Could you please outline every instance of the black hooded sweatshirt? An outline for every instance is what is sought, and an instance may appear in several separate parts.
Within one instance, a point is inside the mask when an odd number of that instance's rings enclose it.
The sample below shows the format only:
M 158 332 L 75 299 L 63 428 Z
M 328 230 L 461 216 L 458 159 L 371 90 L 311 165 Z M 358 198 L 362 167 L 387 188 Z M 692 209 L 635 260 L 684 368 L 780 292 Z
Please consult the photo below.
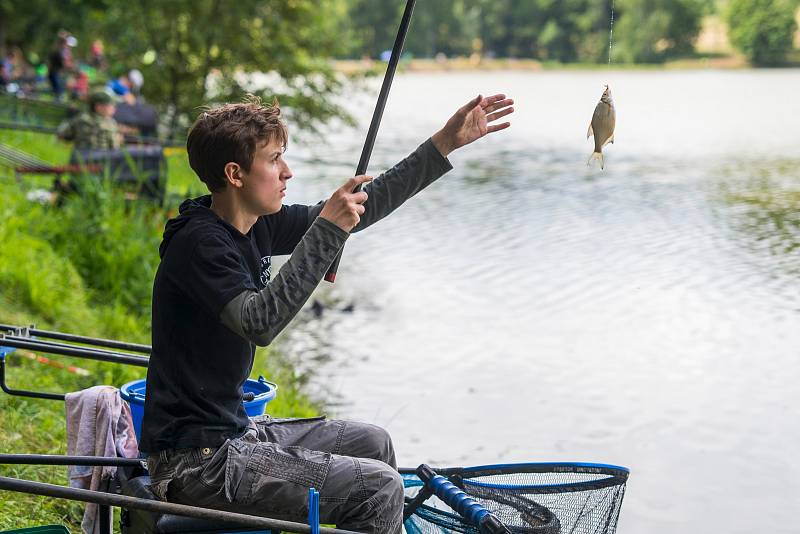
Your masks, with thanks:
M 151 452 L 165 449 L 217 445 L 229 438 L 241 436 L 249 422 L 242 403 L 242 387 L 252 368 L 255 345 L 223 325 L 219 318 L 224 306 L 243 291 L 260 291 L 269 281 L 271 255 L 291 254 L 309 227 L 309 206 L 284 206 L 277 214 L 260 217 L 246 236 L 210 210 L 210 195 L 181 203 L 179 216 L 167 223 L 160 249 L 161 262 L 154 281 L 152 309 L 153 345 L 147 377 L 147 392 L 140 450 Z
M 149 364 L 140 450 L 151 454 L 168 449 L 220 446 L 225 440 L 241 436 L 250 423 L 243 406 L 243 385 L 252 369 L 256 341 L 264 345 L 293 318 L 319 282 L 350 234 L 319 216 L 324 204 L 283 206 L 278 213 L 260 217 L 246 235 L 212 212 L 210 195 L 183 202 L 178 217 L 168 221 L 160 248 L 161 261 L 155 277 L 152 304 L 152 350 Z M 355 232 L 381 219 L 451 168 L 429 139 L 410 155 L 364 188 L 370 196 Z M 293 254 L 275 277 L 270 277 L 271 256 Z

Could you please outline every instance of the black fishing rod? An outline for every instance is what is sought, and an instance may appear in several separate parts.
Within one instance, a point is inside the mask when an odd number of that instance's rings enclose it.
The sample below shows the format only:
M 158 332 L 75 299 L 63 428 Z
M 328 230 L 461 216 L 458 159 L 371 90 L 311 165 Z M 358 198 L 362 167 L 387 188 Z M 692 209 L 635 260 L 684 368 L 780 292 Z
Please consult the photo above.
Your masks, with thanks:
M 96 338 L 34 328 L 33 326 L 26 327 L 4 324 L 0 324 L 0 330 L 4 330 L 11 335 L 22 337 L 35 336 L 39 338 L 44 338 L 88 344 L 99 346 L 149 354 L 152 349 L 149 345 L 125 342 L 101 338 Z
M 67 356 L 71 356 L 102 361 L 147 367 L 150 358 L 143 356 L 114 352 L 105 350 L 51 342 L 40 341 L 13 336 L 8 336 L 4 334 L 0 334 L 0 346 L 38 351 Z
M 369 161 L 378 131 L 393 79 L 401 54 L 412 16 L 415 0 L 407 0 L 406 5 L 392 50 L 388 66 L 384 77 L 379 95 L 355 175 L 362 175 L 366 173 Z M 325 277 L 326 281 L 334 283 L 341 258 L 342 252 L 341 250 L 329 268 Z M 360 184 L 353 192 L 357 192 L 361 190 Z
M 146 468 L 146 463 L 145 459 L 109 457 L 81 456 L 49 455 L 43 454 L 0 454 L 0 465 L 42 465 L 73 466 L 104 466 L 127 467 L 139 467 Z
M 121 508 L 141 510 L 163 514 L 170 514 L 214 521 L 222 521 L 234 524 L 303 534 L 312 532 L 312 527 L 306 524 L 192 506 L 133 497 L 96 491 L 65 487 L 57 485 L 7 477 L 0 477 L 0 490 L 10 491 L 63 499 L 94 503 L 107 506 L 116 506 Z M 319 526 L 319 534 L 360 534 L 353 531 Z

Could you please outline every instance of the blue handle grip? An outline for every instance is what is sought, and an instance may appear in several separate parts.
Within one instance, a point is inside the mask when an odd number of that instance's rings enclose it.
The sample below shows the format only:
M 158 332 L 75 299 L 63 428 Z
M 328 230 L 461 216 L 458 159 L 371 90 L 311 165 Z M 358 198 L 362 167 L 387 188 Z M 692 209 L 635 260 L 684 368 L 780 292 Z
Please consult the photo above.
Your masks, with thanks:
M 443 476 L 436 474 L 429 466 L 422 464 L 416 470 L 418 476 L 434 494 L 469 522 L 479 527 L 480 531 L 492 534 L 509 533 L 511 532 L 492 514 L 488 510 Z

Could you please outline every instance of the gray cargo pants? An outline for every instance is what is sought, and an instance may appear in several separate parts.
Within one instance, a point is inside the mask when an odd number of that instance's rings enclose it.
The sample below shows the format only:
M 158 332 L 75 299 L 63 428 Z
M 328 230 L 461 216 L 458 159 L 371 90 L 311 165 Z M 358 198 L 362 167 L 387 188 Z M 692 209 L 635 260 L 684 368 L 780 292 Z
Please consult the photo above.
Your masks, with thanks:
M 335 524 L 340 528 L 371 533 L 400 533 L 404 500 L 402 478 L 396 470 L 395 453 L 388 432 L 371 424 L 334 420 L 328 421 L 323 417 L 307 419 L 273 419 L 268 415 L 251 419 L 250 427 L 242 437 L 228 440 L 218 448 L 176 449 L 150 455 L 147 459 L 152 491 L 162 500 L 301 522 L 307 522 L 309 488 L 314 486 L 320 493 L 320 517 L 322 522 Z

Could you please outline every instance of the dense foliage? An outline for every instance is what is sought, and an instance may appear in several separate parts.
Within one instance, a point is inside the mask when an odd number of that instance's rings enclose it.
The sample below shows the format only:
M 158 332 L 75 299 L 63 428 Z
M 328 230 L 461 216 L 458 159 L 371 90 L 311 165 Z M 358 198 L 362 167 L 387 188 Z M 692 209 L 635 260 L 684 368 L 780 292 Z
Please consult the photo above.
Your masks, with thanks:
M 670 55 L 690 53 L 693 48 L 693 43 L 699 33 L 703 4 L 694 0 L 619 0 L 621 15 L 616 33 L 620 51 L 619 56 L 621 60 L 629 62 L 656 62 L 664 59 Z
M 260 93 L 267 101 L 277 97 L 292 116 L 291 123 L 312 126 L 315 118 L 324 120 L 342 113 L 327 96 L 338 90 L 341 85 L 324 59 L 341 48 L 337 25 L 342 17 L 335 0 L 298 0 L 290 2 L 266 2 L 255 0 L 228 2 L 221 0 L 152 0 L 139 2 L 110 2 L 106 10 L 97 16 L 97 23 L 112 40 L 115 54 L 123 51 L 134 58 L 144 58 L 139 66 L 146 77 L 148 95 L 154 100 L 167 103 L 178 111 L 191 113 L 210 96 L 222 100 L 241 97 L 244 92 Z M 263 73 L 268 76 L 250 76 L 254 73 Z
M 612 0 L 440 0 L 436 2 L 419 2 L 415 9 L 414 20 L 406 49 L 416 56 L 432 57 L 437 53 L 464 55 L 478 53 L 489 56 L 531 58 L 542 60 L 600 62 L 607 60 Z M 617 0 L 614 4 L 615 17 L 620 25 L 620 31 L 616 32 L 624 52 L 621 57 L 628 61 L 659 61 L 670 55 L 691 51 L 693 41 L 699 31 L 701 16 L 710 6 L 710 0 Z M 394 2 L 390 10 L 382 0 L 350 0 L 350 15 L 353 28 L 358 28 L 357 40 L 348 52 L 352 55 L 368 54 L 372 56 L 391 46 L 396 25 L 405 2 Z
M 52 2 L 38 1 L 0 0 L 0 42 L 20 47 L 28 58 L 34 57 L 44 61 L 53 47 L 58 29 L 67 29 L 79 39 L 75 57 L 85 57 L 93 40 L 102 39 L 110 66 L 109 76 L 117 76 L 134 67 L 143 71 L 146 82 L 143 90 L 146 97 L 167 112 L 172 129 L 196 116 L 197 108 L 211 99 L 226 100 L 249 91 L 270 100 L 277 97 L 295 124 L 313 128 L 318 122 L 344 114 L 331 97 L 341 89 L 341 80 L 335 76 L 326 58 L 342 51 L 345 41 L 339 26 L 346 19 L 343 0 L 296 0 L 289 2 L 246 0 L 227 2 L 220 0 L 144 0 L 140 2 L 124 2 L 116 0 L 68 0 L 56 9 Z
M 797 27 L 795 13 L 797 2 L 793 0 L 732 0 L 727 13 L 732 43 L 746 55 L 754 65 L 772 65 L 782 63 L 793 46 L 793 37 Z

